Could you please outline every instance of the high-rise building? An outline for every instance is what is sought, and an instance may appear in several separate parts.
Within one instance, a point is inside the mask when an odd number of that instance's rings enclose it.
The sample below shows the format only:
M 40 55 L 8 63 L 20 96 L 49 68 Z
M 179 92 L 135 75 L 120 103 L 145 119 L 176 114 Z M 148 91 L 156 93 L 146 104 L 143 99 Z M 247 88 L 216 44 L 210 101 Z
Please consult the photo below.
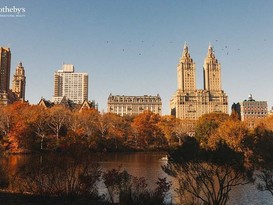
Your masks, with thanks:
M 257 124 L 259 120 L 263 119 L 268 116 L 268 108 L 267 101 L 255 101 L 250 93 L 248 100 L 244 100 L 243 102 L 237 103 L 233 103 L 232 108 L 232 110 L 236 111 L 239 117 L 242 121 L 245 121 L 250 128 L 254 128 Z
M 7 93 L 9 89 L 10 81 L 10 71 L 11 55 L 10 48 L 8 48 L 0 47 L 0 92 L 5 92 Z
M 218 92 L 222 90 L 221 87 L 221 66 L 217 59 L 215 57 L 213 50 L 213 49 L 210 44 L 209 46 L 207 56 L 204 61 L 203 73 L 204 75 L 204 90 L 207 90 L 211 92 Z
M 10 48 L 0 47 L 0 103 L 1 105 L 5 105 L 8 104 L 8 98 L 10 79 L 10 73 L 11 55 Z
M 208 113 L 215 112 L 219 112 L 228 113 L 228 97 L 224 92 L 221 87 L 221 66 L 214 54 L 213 47 L 209 44 L 207 56 L 204 61 L 203 73 L 204 75 L 204 89 L 196 89 L 196 76 L 195 64 L 193 60 L 190 56 L 188 45 L 185 43 L 183 52 L 177 67 L 177 78 L 178 86 L 177 90 L 170 100 L 171 115 L 178 117 L 176 118 L 191 120 L 196 120 L 202 115 Z
M 146 95 L 142 96 L 134 96 L 114 95 L 110 94 L 108 98 L 108 103 L 107 110 L 108 112 L 117 114 L 122 116 L 129 115 L 137 115 L 145 111 L 146 110 L 153 112 L 153 113 L 161 115 L 162 111 L 162 103 L 161 99 L 159 95 L 155 96 Z
M 88 74 L 86 73 L 75 73 L 74 70 L 74 66 L 70 64 L 65 64 L 62 66 L 62 70 L 58 70 L 58 71 L 54 73 L 54 93 L 52 101 L 55 103 L 60 103 L 63 98 L 64 97 L 65 97 L 72 101 L 73 103 L 80 104 L 84 102 L 84 100 L 88 100 Z
M 25 93 L 26 79 L 24 67 L 23 68 L 22 62 L 20 62 L 17 67 L 13 78 L 12 91 L 16 95 L 19 100 L 24 101 L 25 101 Z

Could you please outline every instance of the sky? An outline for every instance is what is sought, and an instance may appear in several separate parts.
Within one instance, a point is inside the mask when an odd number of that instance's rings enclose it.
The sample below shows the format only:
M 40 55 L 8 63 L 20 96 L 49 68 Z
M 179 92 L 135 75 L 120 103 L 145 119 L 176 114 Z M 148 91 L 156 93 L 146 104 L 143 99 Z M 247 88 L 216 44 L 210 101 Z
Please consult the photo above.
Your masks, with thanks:
M 89 100 L 95 100 L 98 104 L 100 111 L 107 111 L 107 99 L 110 93 L 114 95 L 160 95 L 162 99 L 163 115 L 170 114 L 169 107 L 169 101 L 177 88 L 176 68 L 182 53 L 184 43 L 187 42 L 191 56 L 196 64 L 197 89 L 203 89 L 203 63 L 206 56 L 209 43 L 214 47 L 215 55 L 222 67 L 222 88 L 228 95 L 229 107 L 235 102 L 244 101 L 251 93 L 255 100 L 267 101 L 270 109 L 273 103 L 273 0 L 231 0 L 227 1 L 211 0 L 70 0 L 0 0 L 0 9 L 6 6 L 26 9 L 21 17 L 3 17 L 0 11 L 0 46 L 10 47 L 12 53 L 11 76 L 13 76 L 16 67 L 21 60 L 27 76 L 26 98 L 32 104 L 38 103 L 42 97 L 50 100 L 53 95 L 53 76 L 55 71 L 61 69 L 63 63 L 75 65 L 75 72 L 87 72 L 89 76 Z

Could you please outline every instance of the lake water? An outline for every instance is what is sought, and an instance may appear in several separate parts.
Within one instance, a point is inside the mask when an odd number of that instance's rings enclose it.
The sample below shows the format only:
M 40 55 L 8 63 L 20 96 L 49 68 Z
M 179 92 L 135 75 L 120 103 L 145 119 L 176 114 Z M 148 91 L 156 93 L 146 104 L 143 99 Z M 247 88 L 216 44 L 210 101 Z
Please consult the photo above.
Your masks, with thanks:
M 148 152 L 146 153 L 108 153 L 104 154 L 99 157 L 99 163 L 104 170 L 121 167 L 129 172 L 128 173 L 134 176 L 142 177 L 146 178 L 150 188 L 154 188 L 158 177 L 162 178 L 167 176 L 167 179 L 173 183 L 173 187 L 177 185 L 175 179 L 169 176 L 162 170 L 161 166 L 166 164 L 168 162 L 162 159 L 162 157 L 166 156 L 166 153 L 152 152 Z M 230 196 L 229 205 L 273 205 L 273 196 L 268 192 L 262 192 L 256 189 L 255 185 L 251 184 L 242 186 L 234 187 Z M 8 171 L 11 173 L 15 173 L 18 167 L 24 164 L 34 160 L 41 160 L 40 156 L 21 155 L 19 156 L 10 156 L 4 160 L 7 165 L 8 163 Z M 174 202 L 176 193 L 172 190 L 169 197 L 172 197 Z M 103 192 L 103 187 L 101 191 Z

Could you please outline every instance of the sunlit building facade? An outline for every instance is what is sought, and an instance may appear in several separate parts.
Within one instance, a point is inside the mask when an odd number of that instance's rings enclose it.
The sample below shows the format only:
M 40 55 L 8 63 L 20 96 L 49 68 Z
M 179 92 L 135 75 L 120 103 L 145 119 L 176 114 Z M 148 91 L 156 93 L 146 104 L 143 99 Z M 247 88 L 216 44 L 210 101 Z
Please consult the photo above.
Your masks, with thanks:
M 74 70 L 74 66 L 70 64 L 64 64 L 62 68 L 62 70 L 58 70 L 58 71 L 54 73 L 54 95 L 52 101 L 55 103 L 60 103 L 64 96 L 70 100 L 74 103 L 79 104 L 83 103 L 86 100 L 88 100 L 88 74 L 86 73 L 75 73 Z
M 228 98 L 226 94 L 222 89 L 221 74 L 221 65 L 216 58 L 213 49 L 214 48 L 209 44 L 207 55 L 204 61 L 203 73 L 204 81 L 204 89 L 196 89 L 196 67 L 194 62 L 190 55 L 187 43 L 185 44 L 184 49 L 177 68 L 177 90 L 170 100 L 171 115 L 181 119 L 192 120 L 197 120 L 201 115 L 213 112 L 217 112 L 228 113 Z
M 241 120 L 246 122 L 247 124 L 250 128 L 254 128 L 260 120 L 266 118 L 268 115 L 268 106 L 267 101 L 255 101 L 250 93 L 248 100 L 243 100 L 245 101 L 235 104 L 235 103 L 232 105 L 232 109 L 237 112 L 238 115 Z
M 25 96 L 26 80 L 25 71 L 21 61 L 17 67 L 15 73 L 13 77 L 12 86 L 12 92 L 17 96 L 18 100 L 23 101 L 25 101 Z
M 0 105 L 4 105 L 8 104 L 8 96 L 10 81 L 10 73 L 11 57 L 11 53 L 10 48 L 2 47 L 0 47 Z
M 162 114 L 162 103 L 161 98 L 159 94 L 155 96 L 148 95 L 140 96 L 134 96 L 114 95 L 110 94 L 108 98 L 107 109 L 108 112 L 117 114 L 122 116 L 129 115 L 137 115 L 147 110 L 160 115 Z

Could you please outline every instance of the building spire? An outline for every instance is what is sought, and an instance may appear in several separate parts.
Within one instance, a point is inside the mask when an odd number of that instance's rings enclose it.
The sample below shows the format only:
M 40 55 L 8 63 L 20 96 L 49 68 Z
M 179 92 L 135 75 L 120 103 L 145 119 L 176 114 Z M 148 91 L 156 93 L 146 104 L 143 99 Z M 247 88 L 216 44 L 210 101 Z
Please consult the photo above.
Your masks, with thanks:
M 189 54 L 187 42 L 185 41 L 182 55 L 181 59 L 190 59 L 190 54 Z
M 213 48 L 210 42 L 209 41 L 208 53 L 207 54 L 207 58 L 215 58 L 215 57 L 214 53 Z
M 188 47 L 186 40 L 184 44 L 184 50 L 187 46 Z
M 25 94 L 26 80 L 25 71 L 21 61 L 20 61 L 17 67 L 16 68 L 15 73 L 13 77 L 12 92 L 17 96 L 18 100 L 25 101 Z

